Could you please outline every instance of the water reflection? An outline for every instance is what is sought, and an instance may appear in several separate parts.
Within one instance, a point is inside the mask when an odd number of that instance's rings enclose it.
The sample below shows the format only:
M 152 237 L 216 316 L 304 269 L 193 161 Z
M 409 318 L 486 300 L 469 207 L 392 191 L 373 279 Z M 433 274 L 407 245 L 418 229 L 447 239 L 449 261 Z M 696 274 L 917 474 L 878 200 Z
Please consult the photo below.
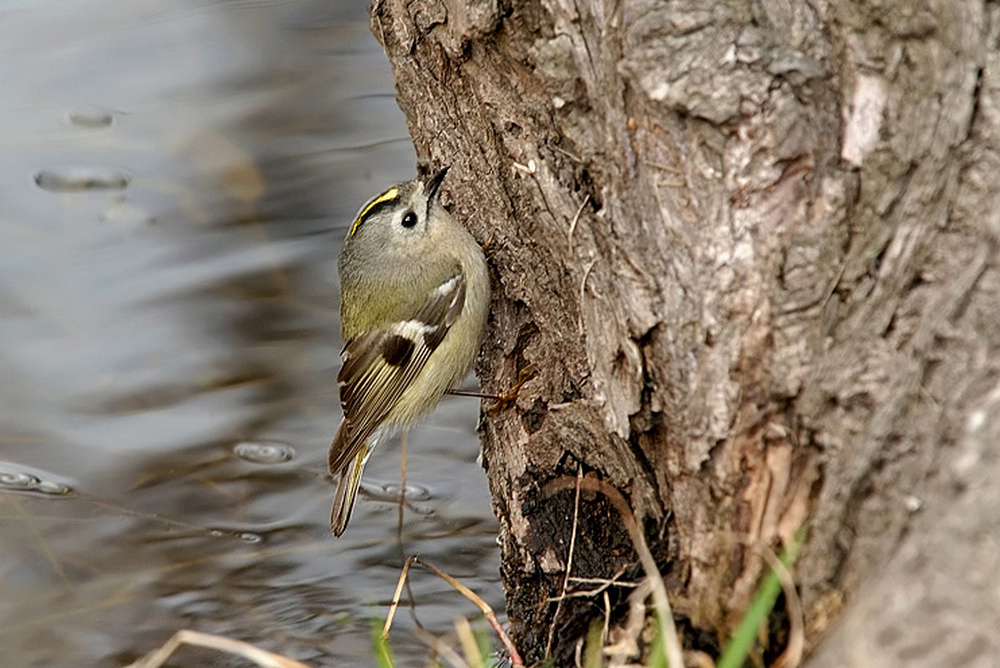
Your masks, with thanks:
M 51 479 L 49 474 L 42 472 L 32 472 L 28 468 L 5 462 L 0 462 L 0 492 L 13 492 L 34 493 L 52 496 L 65 496 L 71 494 L 73 490 L 70 485 Z
M 233 446 L 233 454 L 247 461 L 262 464 L 274 464 L 290 461 L 295 455 L 294 448 L 286 444 L 275 442 L 258 442 L 244 441 Z
M 111 170 L 107 170 L 96 168 L 68 168 L 64 169 L 45 169 L 35 175 L 35 183 L 44 190 L 55 192 L 73 192 L 98 189 L 109 190 L 120 190 L 127 187 L 130 179 L 129 175 Z
M 181 627 L 237 637 L 315 665 L 371 665 L 370 619 L 383 616 L 404 557 L 419 551 L 501 607 L 492 520 L 483 472 L 475 465 L 477 401 L 452 397 L 409 441 L 405 516 L 398 540 L 399 445 L 381 449 L 366 471 L 365 486 L 348 533 L 337 541 L 328 536 L 327 522 L 333 487 L 325 472 L 326 448 L 339 420 L 334 382 L 339 350 L 334 256 L 355 208 L 388 183 L 412 177 L 415 162 L 393 95 L 387 64 L 367 29 L 366 0 L 257 2 L 10 0 L 0 19 L 0 302 L 0 644 L 4 666 L 122 665 L 160 644 Z M 474 614 L 465 601 L 432 575 L 413 573 L 420 620 L 434 630 L 445 631 L 456 614 Z M 393 638 L 401 665 L 423 665 L 426 654 L 405 614 L 397 619 Z

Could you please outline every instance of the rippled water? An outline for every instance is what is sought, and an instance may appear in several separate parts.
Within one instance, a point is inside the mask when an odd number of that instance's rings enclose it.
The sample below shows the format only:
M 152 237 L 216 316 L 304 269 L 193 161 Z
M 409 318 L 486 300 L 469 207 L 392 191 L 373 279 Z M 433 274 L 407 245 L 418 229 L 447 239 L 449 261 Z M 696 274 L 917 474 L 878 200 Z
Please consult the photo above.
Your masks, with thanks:
M 370 621 L 384 617 L 403 559 L 416 552 L 462 579 L 499 609 L 503 605 L 485 477 L 476 464 L 476 400 L 449 397 L 427 424 L 409 434 L 406 487 L 401 487 L 399 442 L 375 453 L 348 533 L 335 541 L 326 528 L 334 485 L 325 471 L 326 449 L 339 421 L 335 382 L 339 350 L 335 257 L 345 228 L 361 203 L 386 184 L 413 176 L 415 158 L 393 97 L 388 65 L 367 28 L 366 1 L 6 0 L 0 8 L 0 375 L 0 666 L 123 666 L 185 628 L 236 637 L 314 665 L 371 665 Z M 415 569 L 412 575 L 418 620 L 437 633 L 447 633 L 456 615 L 477 613 L 442 581 Z M 391 634 L 400 665 L 425 665 L 427 653 L 408 614 L 400 614 Z M 190 653 L 176 665 L 203 665 L 209 654 Z M 400 502 L 405 502 L 401 533 L 397 533 Z

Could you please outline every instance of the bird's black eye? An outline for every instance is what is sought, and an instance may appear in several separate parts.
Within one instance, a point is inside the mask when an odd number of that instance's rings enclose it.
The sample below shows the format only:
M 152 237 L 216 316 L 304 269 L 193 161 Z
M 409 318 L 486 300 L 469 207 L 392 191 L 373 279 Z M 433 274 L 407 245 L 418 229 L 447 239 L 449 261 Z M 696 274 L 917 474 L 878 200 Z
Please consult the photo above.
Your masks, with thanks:
M 409 210 L 403 217 L 401 221 L 402 226 L 406 228 L 412 228 L 416 225 L 417 221 L 417 217 L 415 213 Z

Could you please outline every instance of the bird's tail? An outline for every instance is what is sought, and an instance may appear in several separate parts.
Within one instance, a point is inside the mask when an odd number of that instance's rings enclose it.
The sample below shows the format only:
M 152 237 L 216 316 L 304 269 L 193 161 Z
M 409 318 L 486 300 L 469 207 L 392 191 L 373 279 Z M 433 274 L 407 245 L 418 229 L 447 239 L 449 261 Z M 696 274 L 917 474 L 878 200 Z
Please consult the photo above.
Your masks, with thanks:
M 350 519 L 355 502 L 363 470 L 368 454 L 368 448 L 362 448 L 351 462 L 341 469 L 332 509 L 330 526 L 334 535 L 339 536 L 344 532 Z

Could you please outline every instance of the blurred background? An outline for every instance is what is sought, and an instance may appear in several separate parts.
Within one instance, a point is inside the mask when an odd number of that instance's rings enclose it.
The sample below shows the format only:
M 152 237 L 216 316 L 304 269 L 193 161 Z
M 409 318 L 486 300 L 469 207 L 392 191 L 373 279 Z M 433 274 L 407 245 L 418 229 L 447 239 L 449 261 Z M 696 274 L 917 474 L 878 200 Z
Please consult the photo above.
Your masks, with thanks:
M 0 666 L 125 666 L 185 628 L 235 637 L 313 665 L 372 666 L 371 624 L 384 618 L 404 559 L 419 552 L 502 609 L 495 535 L 485 476 L 476 463 L 478 400 L 451 396 L 407 441 L 406 503 L 400 525 L 400 445 L 398 439 L 373 456 L 350 528 L 337 540 L 327 530 L 333 483 L 326 471 L 327 448 L 340 418 L 335 379 L 340 353 L 336 256 L 347 226 L 366 199 L 415 173 L 415 158 L 393 91 L 388 63 L 368 29 L 367 0 L 127 0 L 5 0 L 0 7 L 0 455 Z M 457 614 L 475 618 L 477 611 L 441 580 L 416 567 L 411 573 L 416 615 L 401 609 L 390 636 L 400 665 L 425 666 L 429 653 L 413 626 L 447 634 Z M 200 651 L 172 665 L 247 665 Z

